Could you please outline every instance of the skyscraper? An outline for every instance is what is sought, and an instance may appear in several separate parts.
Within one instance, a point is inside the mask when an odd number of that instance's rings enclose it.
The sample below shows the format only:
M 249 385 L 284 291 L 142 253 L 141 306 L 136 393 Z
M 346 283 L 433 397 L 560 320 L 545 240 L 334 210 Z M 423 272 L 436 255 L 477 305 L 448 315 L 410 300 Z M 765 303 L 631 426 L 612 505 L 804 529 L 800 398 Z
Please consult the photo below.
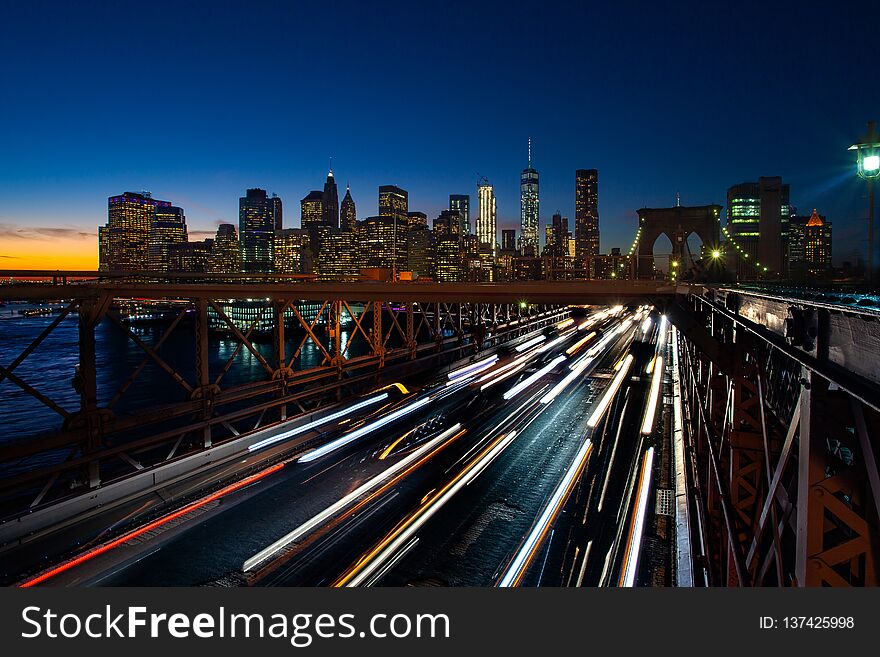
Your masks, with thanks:
M 539 251 L 539 174 L 531 165 L 531 143 L 529 138 L 528 147 L 528 164 L 521 175 L 521 246 L 524 255 L 537 255 Z
M 273 193 L 270 201 L 274 227 L 275 231 L 283 229 L 283 212 L 282 201 L 280 197 Z
M 273 247 L 275 224 L 273 213 L 274 204 L 270 200 L 265 190 L 256 188 L 246 190 L 246 196 L 240 198 L 239 207 L 239 233 L 241 245 L 242 271 L 246 273 L 271 273 L 273 266 Z
M 379 186 L 379 216 L 389 220 L 392 230 L 391 249 L 392 267 L 399 272 L 407 269 L 406 233 L 408 223 L 408 192 L 394 185 Z
M 516 234 L 514 229 L 503 229 L 501 232 L 502 236 L 501 243 L 501 250 L 506 252 L 513 253 L 516 249 Z
M 188 238 L 184 212 L 181 208 L 173 206 L 157 206 L 151 226 L 148 241 L 148 268 L 152 271 L 160 272 L 169 271 L 169 254 L 171 245 L 187 242 Z
M 487 179 L 483 178 L 478 186 L 479 212 L 476 223 L 476 233 L 479 243 L 489 248 L 493 255 L 496 251 L 497 244 L 496 225 L 496 201 L 493 187 L 489 184 Z
M 576 257 L 580 259 L 599 255 L 600 234 L 599 227 L 598 198 L 598 173 L 596 169 L 581 169 L 576 171 L 575 192 L 575 249 Z
M 355 232 L 357 225 L 356 206 L 351 195 L 349 186 L 347 185 L 345 194 L 340 207 L 340 226 L 343 231 L 350 232 Z
M 309 231 L 304 229 L 292 229 L 288 228 L 276 232 L 275 239 L 275 272 L 287 274 L 311 273 L 311 264 L 312 260 L 309 246 L 310 242 Z
M 731 237 L 741 250 L 742 256 L 736 259 L 736 276 L 741 279 L 753 279 L 763 274 L 763 267 L 768 267 L 767 273 L 774 274 L 781 273 L 786 269 L 784 245 L 788 242 L 788 229 L 791 212 L 789 199 L 790 193 L 789 184 L 783 184 L 780 177 L 761 177 L 758 182 L 746 182 L 730 187 L 727 194 L 727 228 Z
M 811 276 L 818 277 L 826 276 L 831 268 L 832 252 L 832 228 L 831 223 L 824 220 L 815 209 L 805 226 L 804 250 L 807 274 Z
M 235 273 L 241 271 L 240 245 L 236 229 L 233 224 L 219 224 L 215 236 L 209 271 L 216 274 Z
M 314 225 L 320 225 L 323 221 L 323 191 L 314 190 L 301 200 L 301 228 L 307 229 Z
M 337 187 L 331 167 L 328 173 L 324 186 L 322 198 L 322 224 L 332 227 L 338 228 L 340 214 Z
M 138 193 L 126 192 L 119 196 L 108 197 L 108 222 L 99 231 L 99 268 L 104 271 L 140 271 L 148 269 L 149 261 L 149 240 L 157 208 L 171 208 L 171 202 L 153 199 L 149 192 Z
M 470 195 L 452 194 L 449 197 L 449 210 L 458 211 L 460 223 L 459 234 L 466 235 L 470 233 Z

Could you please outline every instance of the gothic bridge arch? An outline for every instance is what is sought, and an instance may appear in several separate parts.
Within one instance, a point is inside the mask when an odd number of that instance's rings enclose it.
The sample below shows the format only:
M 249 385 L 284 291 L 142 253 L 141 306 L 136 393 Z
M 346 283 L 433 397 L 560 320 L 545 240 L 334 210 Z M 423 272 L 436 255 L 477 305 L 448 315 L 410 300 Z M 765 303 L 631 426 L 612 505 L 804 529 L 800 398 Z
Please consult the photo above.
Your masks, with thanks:
M 720 241 L 720 217 L 721 205 L 692 206 L 694 207 L 677 206 L 669 208 L 643 208 L 638 211 L 641 234 L 638 245 L 637 278 L 651 278 L 653 274 L 653 253 L 654 243 L 660 235 L 665 234 L 672 244 L 672 257 L 681 263 L 686 247 L 687 237 L 694 232 L 708 249 L 718 245 Z

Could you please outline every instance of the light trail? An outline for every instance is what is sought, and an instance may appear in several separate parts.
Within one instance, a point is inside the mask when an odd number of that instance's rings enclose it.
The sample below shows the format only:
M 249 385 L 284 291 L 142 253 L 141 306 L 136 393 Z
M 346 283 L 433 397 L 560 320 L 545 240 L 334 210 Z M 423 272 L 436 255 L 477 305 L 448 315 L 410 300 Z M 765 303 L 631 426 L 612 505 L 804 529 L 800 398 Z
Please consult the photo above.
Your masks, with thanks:
M 539 379 L 547 374 L 552 370 L 560 363 L 566 360 L 566 356 L 560 355 L 545 366 L 514 386 L 504 393 L 503 397 L 506 401 L 511 399 L 531 385 Z
M 262 471 L 222 488 L 214 493 L 163 516 L 139 528 L 124 533 L 115 539 L 91 549 L 52 568 L 22 582 L 18 586 L 22 588 L 28 588 L 41 583 L 57 575 L 84 563 L 129 541 L 168 523 L 230 493 L 245 487 L 283 468 L 285 463 L 279 463 Z
M 382 484 L 402 473 L 419 466 L 434 454 L 428 453 L 445 446 L 446 440 L 452 437 L 453 440 L 463 433 L 459 422 L 448 429 L 396 463 L 329 506 L 245 561 L 242 568 L 246 572 L 253 570 L 331 518 L 363 496 Z M 411 468 L 417 461 L 421 462 Z
M 592 443 L 590 439 L 586 439 L 544 509 L 542 513 L 502 577 L 498 582 L 498 587 L 510 587 L 518 585 L 546 535 L 567 500 L 574 485 L 585 466 L 592 451 Z
M 544 335 L 540 335 L 521 344 L 516 346 L 515 350 L 520 353 L 546 340 L 546 338 Z
M 566 350 L 566 354 L 570 356 L 574 355 L 578 351 L 588 342 L 597 335 L 595 331 L 592 331 L 583 338 L 570 347 Z
M 635 511 L 628 538 L 628 545 L 623 564 L 619 585 L 623 587 L 634 587 L 638 570 L 638 564 L 644 528 L 645 517 L 647 512 L 648 496 L 650 486 L 654 455 L 654 447 L 649 447 L 642 460 Z
M 664 371 L 664 362 L 662 356 L 656 355 L 653 361 L 654 365 L 653 370 L 650 391 L 641 428 L 641 433 L 646 435 L 652 432 L 659 399 L 660 386 Z
M 257 442 L 248 447 L 248 451 L 252 452 L 303 433 L 322 425 L 326 424 L 350 414 L 358 410 L 385 400 L 389 397 L 388 393 L 384 393 L 360 402 L 344 409 L 319 419 L 278 434 Z
M 501 435 L 489 444 L 454 477 L 441 488 L 433 493 L 419 507 L 400 523 L 333 583 L 333 587 L 353 587 L 363 584 L 386 563 L 392 559 L 401 548 L 408 544 L 420 527 L 459 491 L 474 478 L 512 442 L 513 436 Z
M 308 463 L 342 447 L 404 416 L 409 414 L 431 402 L 431 398 L 425 397 L 372 422 L 360 428 L 345 434 L 334 440 L 301 456 L 297 461 L 301 463 Z
M 492 366 L 492 365 L 499 360 L 497 355 L 492 355 L 492 356 L 470 364 L 464 367 L 449 373 L 448 377 L 451 381 L 455 381 L 465 376 L 474 375 Z
M 620 368 L 609 386 L 606 390 L 600 401 L 587 423 L 591 427 L 595 427 L 602 418 L 627 375 L 634 359 L 632 354 L 627 354 Z

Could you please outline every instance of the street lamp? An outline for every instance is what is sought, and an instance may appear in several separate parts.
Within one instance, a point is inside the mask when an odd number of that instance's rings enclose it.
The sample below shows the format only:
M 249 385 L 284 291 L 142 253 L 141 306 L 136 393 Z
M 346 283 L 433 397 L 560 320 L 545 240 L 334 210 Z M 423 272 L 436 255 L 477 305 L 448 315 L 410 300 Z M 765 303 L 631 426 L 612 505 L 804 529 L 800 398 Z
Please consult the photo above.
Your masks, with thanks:
M 711 257 L 716 260 L 720 258 L 722 254 L 721 250 L 717 249 L 715 249 L 711 251 Z
M 880 175 L 880 141 L 876 133 L 876 125 L 874 121 L 869 121 L 867 125 L 867 134 L 861 141 L 850 146 L 848 150 L 855 150 L 857 158 L 857 169 L 859 177 L 866 181 L 868 189 L 869 212 L 868 217 L 868 249 L 867 278 L 869 282 L 874 283 L 874 182 Z

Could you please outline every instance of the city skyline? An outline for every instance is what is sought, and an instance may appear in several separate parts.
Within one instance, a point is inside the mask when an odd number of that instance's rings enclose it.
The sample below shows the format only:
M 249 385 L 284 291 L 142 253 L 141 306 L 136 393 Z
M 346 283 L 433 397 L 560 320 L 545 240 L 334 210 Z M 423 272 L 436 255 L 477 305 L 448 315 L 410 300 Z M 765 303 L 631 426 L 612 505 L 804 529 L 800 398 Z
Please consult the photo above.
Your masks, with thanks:
M 475 201 L 479 176 L 492 180 L 497 200 L 498 230 L 519 226 L 522 145 L 532 137 L 534 167 L 541 172 L 541 227 L 555 211 L 574 218 L 571 172 L 585 166 L 601 171 L 602 252 L 628 245 L 637 226 L 637 208 L 671 206 L 678 192 L 684 205 L 723 203 L 728 187 L 763 176 L 780 176 L 792 187 L 792 203 L 803 213 L 815 206 L 835 223 L 835 260 L 850 259 L 863 247 L 865 192 L 853 173 L 852 154 L 846 151 L 880 103 L 876 86 L 863 84 L 855 60 L 868 29 L 855 6 L 794 11 L 795 5 L 765 8 L 769 18 L 759 24 L 746 6 L 692 14 L 685 8 L 648 9 L 631 16 L 606 6 L 587 11 L 566 7 L 521 25 L 515 7 L 491 8 L 491 20 L 479 27 L 465 6 L 450 5 L 448 18 L 463 30 L 463 49 L 447 54 L 430 36 L 445 25 L 422 8 L 379 14 L 353 3 L 334 18 L 351 38 L 329 50 L 308 30 L 292 45 L 282 37 L 299 23 L 323 20 L 322 9 L 256 8 L 250 17 L 220 3 L 209 11 L 158 5 L 146 16 L 124 6 L 109 12 L 96 2 L 71 10 L 58 6 L 37 21 L 38 4 L 9 7 L 10 21 L 22 27 L 0 45 L 10 62 L 40 27 L 42 49 L 2 75 L 29 102 L 5 104 L 0 113 L 10 130 L 0 171 L 0 255 L 6 266 L 93 267 L 97 260 L 96 227 L 104 221 L 106 197 L 125 191 L 148 190 L 185 208 L 192 240 L 212 236 L 219 223 L 237 223 L 236 199 L 248 188 L 266 188 L 288 201 L 289 210 L 325 177 L 327 157 L 333 156 L 339 184 L 349 184 L 365 218 L 374 212 L 370 199 L 377 186 L 392 183 L 410 191 L 411 205 L 433 217 L 446 207 L 449 194 L 468 193 Z M 391 118 L 378 111 L 377 82 L 392 74 L 400 78 L 405 99 L 420 101 L 421 110 Z M 253 77 L 278 81 L 275 101 L 255 109 L 232 92 Z M 129 20 L 164 47 L 135 46 L 113 27 Z M 139 94 L 141 80 L 158 86 L 179 101 L 155 106 Z M 322 93 L 320 102 L 303 103 L 297 75 L 307 75 Z M 535 45 L 524 72 L 512 65 L 528 31 Z M 760 119 L 745 109 L 734 91 L 744 87 L 762 108 Z M 590 67 L 581 67 L 576 44 L 585 37 L 593 49 Z M 660 37 L 671 28 L 690 34 L 688 43 L 666 44 Z M 401 41 L 393 50 L 374 37 L 390 26 Z M 245 57 L 229 51 L 224 44 L 239 37 L 252 46 Z M 525 97 L 513 95 L 525 74 L 535 88 Z M 447 102 L 443 89 L 454 78 L 462 91 Z M 473 61 L 493 75 L 460 74 Z M 680 104 L 680 95 L 701 99 L 699 111 Z M 555 97 L 552 121 L 540 119 L 544 106 Z M 70 102 L 63 117 L 54 112 L 59 96 Z M 491 39 L 474 39 L 482 28 L 490 31 Z M 459 100 L 462 93 L 475 99 L 469 108 Z M 393 55 L 406 44 L 407 59 Z M 810 91 L 821 81 L 822 95 Z

